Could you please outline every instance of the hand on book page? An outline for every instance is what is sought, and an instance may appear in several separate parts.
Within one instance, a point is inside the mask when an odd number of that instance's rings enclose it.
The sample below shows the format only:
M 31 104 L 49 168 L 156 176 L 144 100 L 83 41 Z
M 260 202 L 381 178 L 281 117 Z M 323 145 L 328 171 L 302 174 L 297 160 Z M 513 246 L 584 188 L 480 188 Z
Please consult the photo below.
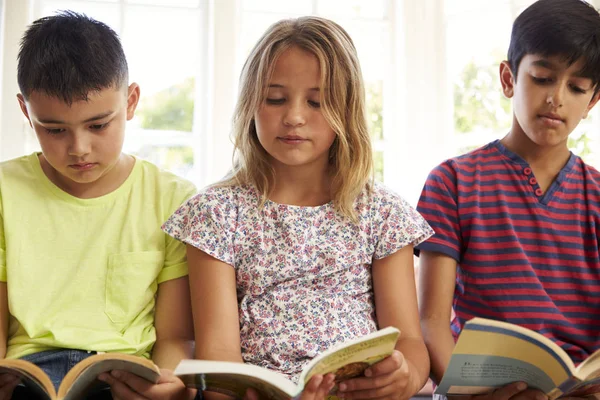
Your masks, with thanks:
M 193 400 L 196 394 L 196 389 L 187 388 L 181 380 L 173 374 L 172 370 L 161 369 L 158 381 L 154 383 L 126 371 L 118 370 L 114 370 L 109 373 L 103 373 L 97 378 L 110 385 L 113 397 L 120 399 L 130 399 L 167 400 Z
M 16 376 L 8 373 L 3 373 L 5 374 L 0 374 L 0 400 L 11 400 L 13 392 L 16 386 L 20 383 L 20 379 Z
M 394 350 L 390 356 L 372 365 L 364 370 L 364 376 L 345 380 L 339 384 L 338 391 L 344 395 L 344 399 L 358 399 L 377 398 L 391 396 L 390 398 L 406 398 L 405 393 L 410 392 L 411 394 L 420 389 L 420 382 L 416 382 L 411 379 L 412 375 L 410 365 L 399 350 Z
M 448 396 L 448 400 L 524 400 L 547 400 L 547 396 L 539 390 L 531 388 L 527 388 L 527 385 L 523 382 L 515 382 L 497 389 L 490 393 L 478 395 L 468 395 Z

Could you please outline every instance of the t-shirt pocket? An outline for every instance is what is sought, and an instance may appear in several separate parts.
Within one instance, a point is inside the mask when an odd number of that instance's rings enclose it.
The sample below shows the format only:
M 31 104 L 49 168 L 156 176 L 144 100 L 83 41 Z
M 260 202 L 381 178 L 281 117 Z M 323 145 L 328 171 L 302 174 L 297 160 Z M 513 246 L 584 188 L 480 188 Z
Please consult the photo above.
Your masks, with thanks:
M 113 323 L 122 325 L 133 321 L 138 314 L 147 308 L 154 299 L 158 286 L 156 280 L 164 264 L 164 253 L 160 251 L 150 251 L 146 252 L 135 252 L 114 254 L 109 256 L 108 263 L 108 269 L 106 277 L 106 289 L 105 312 Z

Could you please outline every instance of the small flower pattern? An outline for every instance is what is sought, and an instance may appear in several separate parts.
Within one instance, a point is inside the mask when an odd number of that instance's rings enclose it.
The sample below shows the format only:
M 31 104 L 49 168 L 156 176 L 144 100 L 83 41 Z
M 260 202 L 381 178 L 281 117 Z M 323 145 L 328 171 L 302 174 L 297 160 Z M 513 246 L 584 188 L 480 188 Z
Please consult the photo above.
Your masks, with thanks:
M 337 213 L 332 202 L 320 206 L 308 207 L 279 204 L 269 201 L 259 208 L 259 194 L 250 186 L 209 187 L 181 206 L 162 227 L 166 233 L 234 267 L 236 272 L 242 354 L 245 362 L 277 371 L 296 381 L 306 363 L 328 348 L 377 330 L 375 315 L 371 271 L 372 260 L 386 257 L 408 245 L 416 245 L 432 235 L 433 231 L 417 211 L 400 197 L 379 184 L 374 184 L 371 191 L 365 189 L 353 203 L 358 216 L 357 223 Z

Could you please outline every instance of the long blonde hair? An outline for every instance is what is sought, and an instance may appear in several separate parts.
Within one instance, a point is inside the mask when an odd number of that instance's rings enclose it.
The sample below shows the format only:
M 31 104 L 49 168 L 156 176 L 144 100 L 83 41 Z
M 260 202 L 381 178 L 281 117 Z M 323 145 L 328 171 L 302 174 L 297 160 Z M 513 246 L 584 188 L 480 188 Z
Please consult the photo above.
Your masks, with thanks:
M 321 83 L 321 109 L 325 118 L 336 134 L 336 138 L 330 150 L 330 163 L 332 170 L 332 194 L 334 206 L 343 215 L 355 220 L 354 201 L 363 189 L 371 187 L 373 176 L 372 148 L 366 122 L 364 84 L 355 47 L 350 37 L 344 29 L 333 21 L 317 17 L 301 17 L 277 22 L 269 28 L 254 47 L 245 63 L 241 74 L 239 96 L 233 119 L 233 138 L 235 146 L 233 168 L 228 177 L 218 185 L 251 184 L 262 194 L 261 205 L 265 202 L 273 186 L 275 175 L 267 153 L 258 141 L 254 117 L 266 98 L 269 82 L 279 55 L 291 46 L 296 46 L 315 55 L 320 65 Z

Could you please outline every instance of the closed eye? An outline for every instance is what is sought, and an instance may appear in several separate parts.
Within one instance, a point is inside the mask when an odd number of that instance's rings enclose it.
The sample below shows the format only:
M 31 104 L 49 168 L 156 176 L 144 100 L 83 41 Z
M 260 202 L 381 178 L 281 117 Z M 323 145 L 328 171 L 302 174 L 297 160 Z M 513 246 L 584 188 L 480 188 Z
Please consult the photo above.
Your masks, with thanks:
M 103 124 L 96 124 L 92 125 L 89 127 L 91 131 L 92 130 L 99 131 L 105 129 L 107 126 L 108 128 L 109 123 L 105 123 Z
M 57 135 L 64 132 L 66 130 L 62 128 L 44 128 L 45 132 L 52 135 Z
M 274 99 L 276 98 L 267 98 L 266 101 L 267 104 L 275 105 L 279 105 L 284 103 L 285 101 L 285 99 L 283 98 Z
M 544 84 L 549 83 L 553 80 L 550 78 L 544 78 L 532 76 L 533 77 L 531 77 L 534 82 L 540 84 Z
M 571 89 L 575 92 L 580 94 L 584 94 L 588 91 L 580 87 L 575 85 L 571 85 Z

